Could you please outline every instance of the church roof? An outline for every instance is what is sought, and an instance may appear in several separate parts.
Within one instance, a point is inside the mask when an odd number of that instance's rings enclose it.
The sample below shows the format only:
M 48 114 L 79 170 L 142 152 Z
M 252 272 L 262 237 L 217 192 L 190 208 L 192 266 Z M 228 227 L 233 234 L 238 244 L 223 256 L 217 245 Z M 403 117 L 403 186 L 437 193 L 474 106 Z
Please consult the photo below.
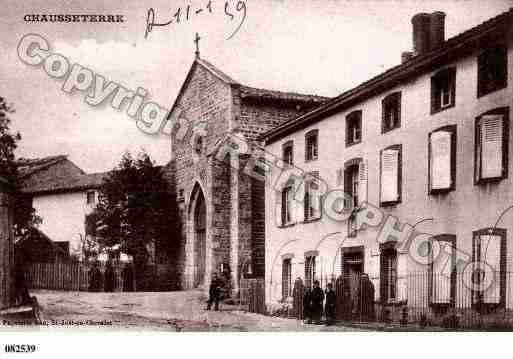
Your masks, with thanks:
M 201 66 L 223 82 L 240 90 L 240 95 L 242 99 L 251 100 L 267 101 L 295 103 L 301 104 L 302 103 L 320 104 L 330 99 L 329 98 L 315 95 L 295 93 L 296 92 L 286 92 L 252 87 L 244 85 L 235 80 L 208 61 L 198 57 L 194 61 L 189 71 L 169 112 L 170 115 L 174 109 L 190 78 L 192 76 L 193 70 L 197 65 Z
M 424 54 L 418 55 L 409 60 L 386 71 L 324 103 L 316 108 L 267 132 L 260 136 L 267 144 L 277 141 L 287 135 L 321 120 L 335 113 L 343 111 L 374 96 L 378 95 L 393 87 L 443 64 L 460 58 L 482 47 L 500 31 L 506 32 L 511 30 L 513 22 L 513 7 L 509 10 L 445 41 L 440 47 Z
M 200 64 L 209 71 L 224 82 L 228 84 L 238 84 L 238 82 L 233 79 L 222 71 L 209 62 L 205 60 L 200 58 L 195 58 L 195 62 Z
M 250 87 L 242 85 L 240 87 L 240 92 L 241 98 L 246 99 L 259 99 L 266 100 L 266 99 L 279 101 L 298 102 L 303 102 L 322 103 L 330 99 L 329 98 L 315 95 L 310 95 L 302 94 L 291 92 L 286 92 L 271 90 Z

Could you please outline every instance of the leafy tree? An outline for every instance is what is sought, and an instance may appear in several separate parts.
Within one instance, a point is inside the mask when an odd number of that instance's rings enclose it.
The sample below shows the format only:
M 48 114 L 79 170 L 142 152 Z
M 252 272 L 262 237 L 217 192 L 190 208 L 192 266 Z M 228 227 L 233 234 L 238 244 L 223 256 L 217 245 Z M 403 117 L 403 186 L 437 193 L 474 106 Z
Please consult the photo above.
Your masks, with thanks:
M 99 190 L 99 203 L 92 217 L 97 219 L 97 226 L 95 231 L 100 245 L 106 247 L 118 246 L 121 251 L 133 257 L 138 289 L 147 289 L 148 287 L 142 276 L 150 255 L 147 247 L 153 244 L 158 252 L 164 253 L 171 257 L 176 253 L 180 240 L 181 230 L 178 218 L 177 204 L 161 167 L 155 165 L 147 154 L 142 152 L 135 159 L 128 153 L 124 154 L 118 166 L 108 174 Z
M 8 104 L 4 98 L 0 96 L 0 176 L 12 183 L 17 192 L 15 190 L 14 224 L 16 236 L 24 233 L 27 228 L 41 223 L 41 218 L 37 216 L 32 204 L 31 199 L 19 191 L 21 184 L 16 164 L 14 152 L 17 147 L 17 143 L 21 140 L 21 134 L 10 132 L 10 126 L 11 122 L 7 114 L 15 112 L 12 105 Z

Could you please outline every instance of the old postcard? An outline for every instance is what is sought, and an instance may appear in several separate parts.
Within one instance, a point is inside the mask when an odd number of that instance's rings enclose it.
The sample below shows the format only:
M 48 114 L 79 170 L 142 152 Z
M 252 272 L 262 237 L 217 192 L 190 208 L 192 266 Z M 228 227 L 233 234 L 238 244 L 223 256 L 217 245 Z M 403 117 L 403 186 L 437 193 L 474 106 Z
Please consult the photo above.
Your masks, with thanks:
M 87 331 L 242 332 L 511 331 L 513 327 L 513 55 L 513 10 L 511 1 L 355 1 L 165 0 L 110 2 L 100 1 L 3 1 L 0 20 L 0 331 Z M 37 352 L 37 346 L 13 340 L 0 349 L 4 353 Z

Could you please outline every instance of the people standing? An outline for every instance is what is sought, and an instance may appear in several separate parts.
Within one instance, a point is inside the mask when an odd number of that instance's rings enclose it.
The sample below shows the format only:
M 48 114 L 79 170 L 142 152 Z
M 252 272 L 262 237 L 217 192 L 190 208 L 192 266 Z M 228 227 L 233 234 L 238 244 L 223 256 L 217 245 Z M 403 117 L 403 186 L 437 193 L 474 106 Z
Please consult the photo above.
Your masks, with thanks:
M 213 303 L 214 305 L 214 310 L 219 311 L 219 303 L 221 292 L 221 284 L 219 279 L 218 278 L 217 274 L 214 273 L 211 282 L 209 289 L 209 298 L 207 304 L 207 310 L 211 310 L 212 306 Z
M 133 268 L 131 263 L 127 263 L 129 264 L 126 264 L 122 272 L 123 282 L 123 291 L 126 292 L 130 292 L 134 291 L 134 277 Z
M 102 284 L 102 274 L 99 268 L 98 269 L 98 265 L 97 261 L 94 261 L 90 270 L 89 275 L 89 291 L 95 292 L 99 292 L 101 290 Z
M 374 286 L 369 277 L 365 272 L 361 277 L 360 291 L 359 296 L 359 305 L 361 313 L 362 320 L 367 321 L 371 321 L 375 320 L 374 301 L 375 291 Z
M 311 294 L 311 313 L 312 321 L 316 324 L 320 323 L 322 315 L 323 310 L 324 294 L 323 290 L 320 288 L 319 281 L 315 279 L 314 283 L 314 287 Z
M 325 306 L 326 324 L 330 325 L 331 324 L 335 321 L 336 305 L 336 294 L 331 283 L 328 283 L 327 286 L 325 293 L 325 299 L 326 297 Z
M 311 302 L 311 289 L 307 286 L 304 291 L 303 298 L 303 314 L 304 322 L 308 324 L 310 324 L 312 319 Z
M 107 292 L 113 292 L 115 289 L 115 274 L 116 276 L 114 269 L 110 260 L 108 260 L 106 264 L 104 276 L 104 291 Z

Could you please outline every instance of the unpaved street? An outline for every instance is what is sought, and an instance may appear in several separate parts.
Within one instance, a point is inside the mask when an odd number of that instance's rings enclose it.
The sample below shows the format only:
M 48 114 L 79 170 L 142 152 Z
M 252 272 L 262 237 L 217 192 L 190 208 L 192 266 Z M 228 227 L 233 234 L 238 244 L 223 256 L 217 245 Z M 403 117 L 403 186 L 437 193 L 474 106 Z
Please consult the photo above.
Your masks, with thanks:
M 145 329 L 177 331 L 314 331 L 336 330 L 340 331 L 355 330 L 354 328 L 336 327 L 328 327 L 320 325 L 306 325 L 294 319 L 277 318 L 239 311 L 236 306 L 222 306 L 220 312 L 206 311 L 203 294 L 197 290 L 173 292 L 110 293 L 71 292 L 42 290 L 33 292 L 37 297 L 41 307 L 41 319 L 48 325 L 58 325 L 61 329 L 65 326 L 88 329 L 95 327 L 123 329 Z

